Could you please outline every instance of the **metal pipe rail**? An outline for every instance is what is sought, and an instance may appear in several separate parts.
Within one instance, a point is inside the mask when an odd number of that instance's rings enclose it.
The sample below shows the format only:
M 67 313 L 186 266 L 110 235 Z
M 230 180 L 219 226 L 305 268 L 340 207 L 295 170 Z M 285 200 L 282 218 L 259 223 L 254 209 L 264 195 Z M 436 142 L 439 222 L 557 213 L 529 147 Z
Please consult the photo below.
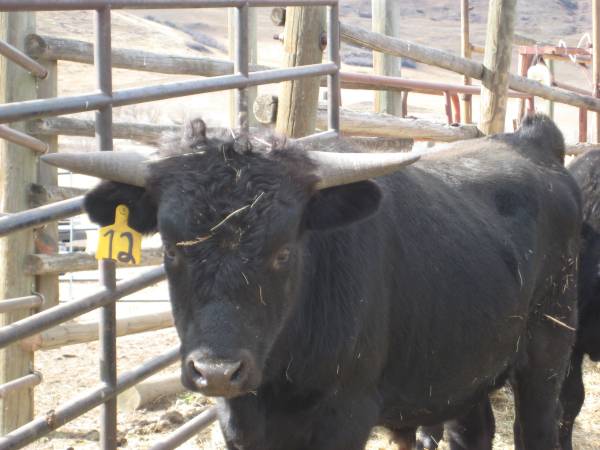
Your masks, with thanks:
M 111 9 L 174 9 L 197 8 L 211 8 L 234 7 L 238 8 L 246 6 L 253 7 L 313 6 L 328 6 L 337 5 L 337 0 L 1 0 L 0 5 L 0 11 L 56 11 L 101 9 L 107 7 Z
M 43 417 L 39 417 L 0 438 L 0 450 L 18 449 L 33 442 L 90 410 L 115 397 L 120 393 L 126 390 L 157 372 L 173 364 L 179 360 L 179 348 L 175 348 L 163 354 L 118 377 L 114 388 L 110 388 L 106 385 L 101 385 L 48 413 Z
M 165 439 L 150 447 L 150 450 L 170 450 L 178 447 L 215 421 L 217 417 L 217 412 L 215 407 L 210 407 L 202 412 L 198 415 L 179 428 Z
M 70 199 L 57 202 L 20 212 L 7 215 L 0 218 L 0 237 L 1 237 L 16 231 L 41 225 L 47 223 L 81 214 L 83 211 L 83 195 Z
M 349 72 L 340 72 L 340 76 L 342 83 L 342 87 L 348 89 L 392 89 L 400 91 L 412 91 L 419 93 L 434 95 L 442 95 L 446 92 L 453 94 L 464 94 L 479 95 L 481 86 L 475 85 L 467 85 L 447 83 L 432 82 L 396 77 Z M 508 95 L 512 98 L 532 98 L 531 94 L 510 90 Z
M 48 144 L 24 133 L 17 130 L 11 128 L 5 125 L 0 125 L 0 137 L 6 140 L 25 147 L 30 149 L 38 153 L 42 154 L 47 152 L 49 148 Z
M 17 310 L 25 309 L 34 308 L 38 307 L 42 305 L 44 301 L 44 297 L 40 294 L 36 294 L 29 296 L 27 296 L 0 301 L 0 314 Z
M 47 69 L 42 65 L 27 55 L 17 48 L 2 40 L 0 40 L 0 54 L 17 64 L 37 77 L 44 80 L 47 77 L 48 73 Z
M 40 372 L 35 371 L 32 373 L 24 376 L 14 380 L 12 380 L 0 386 L 0 398 L 2 398 L 8 394 L 17 390 L 26 388 L 30 388 L 40 384 L 42 382 L 43 378 Z
M 37 314 L 15 322 L 0 328 L 0 349 L 15 342 L 50 328 L 100 307 L 107 305 L 123 297 L 159 282 L 165 278 L 165 268 L 161 265 L 131 279 L 117 283 L 115 290 L 104 289 L 86 297 L 50 308 Z
M 198 80 L 194 80 L 137 88 L 133 88 L 114 91 L 112 97 L 103 93 L 97 93 L 55 98 L 28 101 L 0 106 L 0 123 L 4 123 L 42 117 L 83 112 L 106 107 L 110 105 L 114 107 L 141 103 L 223 90 L 237 89 L 307 77 L 326 75 L 330 75 L 337 72 L 338 66 L 333 63 L 324 63 L 290 68 L 276 69 L 250 73 L 247 77 L 240 74 L 221 76 Z

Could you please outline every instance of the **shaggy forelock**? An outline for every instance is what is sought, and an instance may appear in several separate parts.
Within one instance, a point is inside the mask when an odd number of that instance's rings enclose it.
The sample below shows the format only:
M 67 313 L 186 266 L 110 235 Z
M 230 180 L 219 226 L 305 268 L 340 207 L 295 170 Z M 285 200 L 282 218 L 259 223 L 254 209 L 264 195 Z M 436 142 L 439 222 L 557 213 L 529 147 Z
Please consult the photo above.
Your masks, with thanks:
M 238 153 L 268 153 L 274 150 L 291 150 L 298 147 L 284 137 L 273 133 L 267 130 L 253 130 L 246 138 L 237 130 L 230 128 L 207 128 L 204 122 L 200 119 L 195 119 L 185 123 L 180 132 L 172 133 L 166 133 L 162 139 L 158 151 L 159 157 L 168 157 L 192 153 L 201 153 L 210 148 L 220 148 L 224 147 L 232 149 Z
M 148 188 L 158 204 L 164 199 L 166 207 L 177 216 L 176 225 L 182 235 L 178 239 L 185 252 L 200 263 L 218 252 L 220 264 L 202 267 L 200 271 L 214 280 L 242 280 L 243 261 L 260 259 L 273 243 L 275 230 L 284 231 L 290 216 L 290 209 L 307 199 L 316 181 L 313 164 L 303 149 L 272 136 L 251 137 L 247 147 L 239 136 L 231 132 L 207 133 L 202 124 L 192 123 L 184 128 L 183 136 L 172 138 L 161 153 L 164 157 L 152 165 Z

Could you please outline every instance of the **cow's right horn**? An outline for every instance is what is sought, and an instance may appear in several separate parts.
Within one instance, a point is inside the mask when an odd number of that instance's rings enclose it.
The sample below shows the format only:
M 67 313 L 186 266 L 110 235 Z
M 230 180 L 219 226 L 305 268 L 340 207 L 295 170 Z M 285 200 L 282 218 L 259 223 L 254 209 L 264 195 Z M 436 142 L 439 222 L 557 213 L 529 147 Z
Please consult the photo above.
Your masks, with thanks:
M 107 151 L 103 152 L 79 153 L 52 153 L 41 156 L 42 162 L 74 172 L 141 187 L 145 186 L 149 170 L 148 164 L 151 160 L 150 156 L 135 152 L 117 152 Z

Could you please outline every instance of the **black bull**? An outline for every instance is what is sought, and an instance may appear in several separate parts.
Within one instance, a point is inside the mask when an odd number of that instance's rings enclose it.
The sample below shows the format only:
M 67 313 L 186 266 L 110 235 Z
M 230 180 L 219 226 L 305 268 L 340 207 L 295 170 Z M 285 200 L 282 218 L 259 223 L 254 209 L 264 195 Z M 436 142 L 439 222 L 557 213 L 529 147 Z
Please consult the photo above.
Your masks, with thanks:
M 582 213 L 583 217 L 579 258 L 578 281 L 578 320 L 576 337 L 570 363 L 560 396 L 560 400 L 563 411 L 560 423 L 560 442 L 562 450 L 572 450 L 572 433 L 574 422 L 582 407 L 585 395 L 582 368 L 584 356 L 588 354 L 592 361 L 600 361 L 600 150 L 592 150 L 577 158 L 569 164 L 568 169 L 582 192 Z M 456 419 L 445 424 L 449 445 L 452 450 L 473 447 L 491 449 L 494 432 L 494 421 L 490 403 L 485 401 L 479 405 L 479 416 L 475 412 L 469 416 Z M 417 435 L 417 449 L 436 449 L 444 431 L 442 426 L 423 427 Z
M 310 160 L 301 148 L 237 151 L 236 143 L 196 136 L 197 154 L 171 157 L 152 164 L 145 189 L 107 181 L 86 196 L 86 207 L 92 219 L 103 225 L 112 222 L 116 205 L 123 202 L 131 208 L 130 224 L 144 232 L 159 231 L 165 244 L 165 260 L 176 326 L 182 342 L 182 374 L 186 387 L 220 397 L 219 419 L 230 450 L 363 449 L 373 425 L 382 425 L 401 435 L 422 424 L 432 424 L 466 414 L 492 390 L 510 378 L 515 388 L 517 420 L 516 444 L 518 449 L 551 449 L 557 447 L 558 396 L 570 356 L 576 318 L 576 267 L 581 213 L 578 187 L 563 167 L 564 145 L 560 132 L 548 118 L 537 116 L 528 118 L 516 133 L 462 142 L 442 154 L 426 156 L 416 164 L 386 177 L 315 191 Z

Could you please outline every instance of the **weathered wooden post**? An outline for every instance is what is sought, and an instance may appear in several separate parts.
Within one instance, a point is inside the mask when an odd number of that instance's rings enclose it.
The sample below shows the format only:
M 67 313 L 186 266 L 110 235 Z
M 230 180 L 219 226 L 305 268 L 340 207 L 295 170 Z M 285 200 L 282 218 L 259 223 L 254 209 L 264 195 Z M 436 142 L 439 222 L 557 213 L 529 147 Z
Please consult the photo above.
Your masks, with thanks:
M 394 0 L 372 0 L 372 31 L 393 37 L 399 37 L 400 29 L 400 8 L 401 2 Z M 374 108 L 375 112 L 397 115 L 402 115 L 402 93 L 391 91 L 375 91 L 374 104 Z M 373 51 L 373 72 L 378 75 L 401 77 L 401 58 Z
M 504 131 L 507 101 L 508 82 L 512 51 L 512 44 L 514 32 L 514 24 L 516 5 L 516 0 L 490 0 L 489 5 L 484 61 L 484 68 L 481 91 L 481 115 L 479 128 L 483 133 L 488 134 L 500 133 Z
M 258 56 L 256 28 L 257 24 L 257 13 L 256 8 L 248 8 L 248 61 L 250 65 L 256 65 Z M 234 8 L 228 8 L 228 24 L 229 56 L 232 61 L 234 60 L 236 51 L 235 44 L 235 39 L 237 27 L 237 23 Z M 252 105 L 254 104 L 257 94 L 257 86 L 247 88 L 248 106 L 248 115 L 249 126 L 254 126 L 258 123 L 252 111 Z M 236 99 L 235 90 L 231 90 L 229 96 L 230 100 L 229 107 L 229 126 L 235 129 L 238 125 Z
M 596 97 L 600 97 L 600 91 L 599 87 L 600 81 L 600 4 L 599 0 L 593 0 L 592 5 L 593 27 L 593 95 Z M 596 142 L 600 144 L 600 113 L 595 113 L 596 133 Z
M 461 55 L 463 58 L 470 59 L 472 55 L 469 25 L 469 0 L 461 0 Z M 462 116 L 465 124 L 472 123 L 472 94 L 463 94 L 461 103 L 462 109 Z M 463 80 L 465 85 L 471 85 L 472 81 L 470 77 L 464 76 Z
M 28 188 L 36 178 L 36 156 L 33 151 L 0 139 L 0 212 L 9 213 L 28 209 Z M 23 267 L 26 256 L 33 252 L 33 234 L 31 230 L 26 230 L 0 238 L 0 300 L 29 295 L 35 290 L 34 277 L 24 273 Z M 36 97 L 36 79 L 20 67 L 0 56 L 0 103 L 28 100 Z M 31 420 L 33 415 L 33 389 L 20 389 L 0 399 L 0 435 L 3 435 Z M 35 13 L 0 13 L 0 39 L 20 49 L 24 49 L 24 41 L 27 34 L 35 32 Z M 24 376 L 32 371 L 33 353 L 22 349 L 17 343 L 0 350 L 0 384 Z M 28 315 L 29 311 L 21 310 L 0 315 L 0 326 L 5 326 Z
M 318 6 L 309 7 L 286 7 L 286 16 L 284 38 L 285 66 L 289 67 L 320 63 L 325 42 L 325 8 Z M 287 136 L 296 138 L 310 134 L 315 130 L 320 80 L 319 76 L 303 79 L 283 82 L 279 99 L 276 128 L 277 132 Z
M 58 305 L 59 301 L 59 282 L 57 274 L 48 274 L 36 276 L 36 291 L 42 295 L 44 299 L 42 309 Z M 36 253 L 41 253 L 58 254 L 58 228 L 57 223 L 50 223 L 35 231 Z M 48 74 L 46 78 L 38 81 L 37 97 L 42 98 L 57 97 L 57 67 L 58 65 L 56 60 L 40 61 L 47 70 Z M 56 168 L 43 163 L 39 162 L 37 179 L 37 183 L 43 187 L 52 189 L 58 185 L 58 177 Z M 48 152 L 58 152 L 58 135 L 53 136 L 41 136 L 38 138 L 48 144 Z M 38 205 L 29 205 L 33 207 Z

